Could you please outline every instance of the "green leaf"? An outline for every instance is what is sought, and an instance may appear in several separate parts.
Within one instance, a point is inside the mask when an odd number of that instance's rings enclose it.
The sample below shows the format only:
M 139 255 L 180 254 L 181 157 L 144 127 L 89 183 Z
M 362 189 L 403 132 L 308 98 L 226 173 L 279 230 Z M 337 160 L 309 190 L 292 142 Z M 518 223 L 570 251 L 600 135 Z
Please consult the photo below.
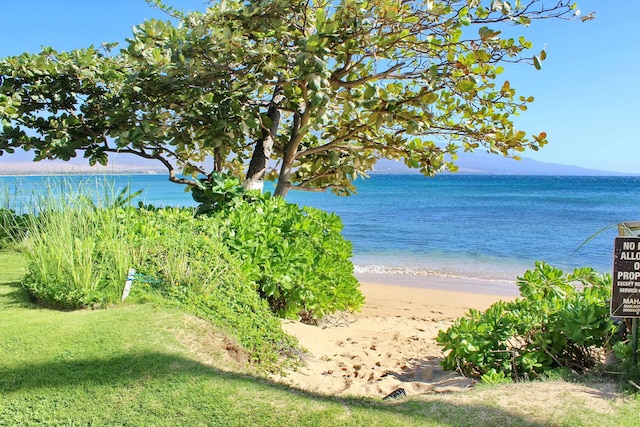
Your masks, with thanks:
M 251 129 L 258 129 L 260 126 L 259 122 L 253 117 L 250 116 L 245 119 L 245 124 Z
M 325 23 L 326 17 L 325 10 L 322 8 L 318 8 L 316 11 L 316 27 L 319 31 L 324 25 L 324 21 Z
M 464 79 L 466 80 L 462 80 L 457 83 L 456 88 L 462 92 L 469 92 L 473 90 L 474 90 L 475 86 L 475 81 L 474 81 L 470 79 Z
M 322 87 L 322 78 L 320 75 L 316 74 L 310 74 L 308 78 L 308 84 L 310 89 L 314 91 L 319 91 Z
M 432 104 L 436 102 L 437 102 L 438 98 L 438 94 L 437 94 L 433 92 L 428 92 L 423 98 L 423 102 L 427 104 Z
M 534 67 L 538 70 L 540 70 L 542 68 L 541 65 L 540 60 L 537 55 L 533 57 L 533 59 Z
M 377 89 L 376 87 L 372 85 L 368 85 L 365 89 L 364 94 L 364 99 L 370 99 L 372 98 L 376 95 Z
M 439 74 L 439 70 L 438 66 L 434 64 L 429 69 L 429 73 L 430 77 L 432 80 L 436 80 L 438 78 Z

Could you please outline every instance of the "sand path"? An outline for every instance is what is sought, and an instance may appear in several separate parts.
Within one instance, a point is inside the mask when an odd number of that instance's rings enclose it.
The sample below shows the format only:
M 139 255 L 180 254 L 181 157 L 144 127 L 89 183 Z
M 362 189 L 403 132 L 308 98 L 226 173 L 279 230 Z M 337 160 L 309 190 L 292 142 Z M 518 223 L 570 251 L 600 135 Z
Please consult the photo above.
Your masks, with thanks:
M 295 336 L 309 352 L 305 357 L 305 367 L 274 379 L 304 390 L 331 395 L 350 395 L 382 398 L 401 388 L 409 395 L 445 392 L 470 388 L 475 382 L 449 371 L 443 371 L 439 364 L 442 353 L 435 340 L 439 330 L 448 328 L 456 318 L 465 314 L 471 308 L 484 309 L 496 301 L 516 298 L 517 290 L 513 284 L 499 284 L 487 281 L 473 281 L 449 278 L 431 278 L 425 283 L 419 283 L 413 278 L 396 278 L 392 285 L 367 282 L 362 280 L 384 279 L 386 284 L 392 279 L 376 276 L 360 277 L 366 302 L 361 313 L 331 319 L 318 326 L 314 326 L 286 320 L 282 327 L 289 333 Z

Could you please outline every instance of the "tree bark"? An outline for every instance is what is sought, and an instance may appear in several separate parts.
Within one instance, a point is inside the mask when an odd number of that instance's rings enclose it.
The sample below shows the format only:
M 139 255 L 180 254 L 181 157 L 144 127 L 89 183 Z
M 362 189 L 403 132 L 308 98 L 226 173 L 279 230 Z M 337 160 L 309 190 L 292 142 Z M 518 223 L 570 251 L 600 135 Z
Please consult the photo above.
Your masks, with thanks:
M 223 159 L 220 153 L 220 147 L 217 147 L 214 151 L 214 167 L 213 171 L 218 173 L 222 171 L 223 161 Z
M 274 195 L 275 196 L 279 196 L 285 198 L 291 187 L 291 176 L 293 163 L 296 155 L 299 143 L 298 138 L 298 130 L 300 129 L 301 121 L 300 115 L 296 113 L 294 117 L 290 139 L 284 150 L 283 161 L 280 171 L 278 181 Z
M 262 137 L 256 143 L 245 179 L 243 183 L 243 187 L 249 190 L 263 190 L 265 173 L 270 159 L 279 125 L 281 115 L 278 108 L 279 104 L 284 98 L 280 87 L 276 87 L 269 106 L 266 116 L 271 122 L 268 129 L 263 127 Z
M 291 158 L 285 154 L 279 175 L 278 182 L 273 196 L 279 196 L 285 198 L 289 191 L 291 187 L 290 177 L 291 175 L 293 158 Z

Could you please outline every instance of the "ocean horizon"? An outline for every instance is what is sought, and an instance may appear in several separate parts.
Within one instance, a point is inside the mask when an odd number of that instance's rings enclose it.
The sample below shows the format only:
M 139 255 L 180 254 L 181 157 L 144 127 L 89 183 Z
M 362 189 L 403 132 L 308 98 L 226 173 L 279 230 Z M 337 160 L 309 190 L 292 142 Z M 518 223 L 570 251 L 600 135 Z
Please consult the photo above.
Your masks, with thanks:
M 592 267 L 603 273 L 612 272 L 613 242 L 618 233 L 617 223 L 640 220 L 640 176 L 540 176 L 492 175 L 439 175 L 433 178 L 412 174 L 374 174 L 369 179 L 356 181 L 357 194 L 347 197 L 340 197 L 330 193 L 291 191 L 286 199 L 290 202 L 311 206 L 339 214 L 344 224 L 343 235 L 353 243 L 353 261 L 356 274 L 362 277 L 395 277 L 397 282 L 417 285 L 432 278 L 478 280 L 497 284 L 511 284 L 537 261 L 543 261 L 568 271 L 578 267 Z M 145 192 L 134 200 L 158 206 L 197 206 L 182 186 L 169 182 L 166 176 L 158 174 L 119 175 L 65 175 L 62 180 L 99 186 L 111 181 L 116 191 L 129 185 L 131 193 L 141 189 Z M 28 199 L 26 195 L 62 178 L 47 176 L 2 176 L 0 180 L 0 188 L 4 188 L 13 207 Z M 273 185 L 268 183 L 264 191 L 272 191 Z

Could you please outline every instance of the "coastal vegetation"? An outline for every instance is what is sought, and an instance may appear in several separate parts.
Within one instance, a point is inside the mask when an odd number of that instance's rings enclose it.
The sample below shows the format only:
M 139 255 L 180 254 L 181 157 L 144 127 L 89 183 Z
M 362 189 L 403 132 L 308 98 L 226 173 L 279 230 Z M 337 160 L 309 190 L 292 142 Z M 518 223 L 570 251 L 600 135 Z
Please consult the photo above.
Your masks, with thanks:
M 126 152 L 163 163 L 173 181 L 187 185 L 199 205 L 196 209 L 131 206 L 127 188 L 103 200 L 78 188 L 37 200 L 30 213 L 0 208 L 0 244 L 14 252 L 0 252 L 4 265 L 0 296 L 5 327 L 0 332 L 2 355 L 0 424 L 70 423 L 77 424 L 352 425 L 537 425 L 558 419 L 533 419 L 483 405 L 490 418 L 479 423 L 470 412 L 456 412 L 460 405 L 437 399 L 389 405 L 364 399 L 334 398 L 289 390 L 266 381 L 266 374 L 297 365 L 301 348 L 281 330 L 279 317 L 316 322 L 337 311 L 357 311 L 364 303 L 351 263 L 351 244 L 343 238 L 341 219 L 333 214 L 287 203 L 283 198 L 292 187 L 353 193 L 353 183 L 382 158 L 400 159 L 427 175 L 455 166 L 456 152 L 483 149 L 506 156 L 546 144 L 545 132 L 530 136 L 515 128 L 511 118 L 534 100 L 520 95 L 500 76 L 504 62 L 529 62 L 538 69 L 546 54 L 523 56 L 533 46 L 523 38 L 505 38 L 494 26 L 502 24 L 529 25 L 536 19 L 573 17 L 576 5 L 561 0 L 548 9 L 535 0 L 528 3 L 493 2 L 489 8 L 476 1 L 413 2 L 345 0 L 337 3 L 284 0 L 269 2 L 216 1 L 206 11 L 186 14 L 153 0 L 181 24 L 152 20 L 138 26 L 125 48 L 114 54 L 115 44 L 63 53 L 47 48 L 41 53 L 0 60 L 0 155 L 18 149 L 35 150 L 35 159 L 69 159 L 81 151 L 91 164 L 107 164 L 109 153 Z M 624 361 L 629 349 L 616 343 L 615 326 L 606 313 L 609 281 L 587 269 L 568 275 L 542 263 L 518 281 L 523 299 L 494 305 L 483 313 L 472 311 L 437 338 L 448 352 L 443 364 L 489 383 L 544 377 L 562 366 L 584 374 L 597 364 L 599 350 L 617 350 Z M 264 179 L 278 180 L 274 196 L 250 191 Z M 562 422 L 593 420 L 597 411 L 568 412 Z M 134 282 L 129 297 L 124 301 L 122 290 L 127 280 Z M 629 414 L 620 409 L 611 419 L 617 425 Z
M 578 269 L 569 275 L 543 262 L 538 262 L 534 270 L 527 271 L 517 282 L 522 297 L 510 302 L 499 301 L 483 312 L 472 310 L 449 328 L 440 332 L 437 339 L 446 355 L 441 363 L 447 369 L 457 369 L 467 375 L 480 378 L 485 382 L 514 381 L 539 378 L 558 368 L 582 374 L 591 372 L 596 368 L 602 370 L 605 354 L 614 350 L 621 361 L 630 362 L 628 347 L 618 332 L 621 325 L 616 324 L 609 315 L 609 303 L 612 285 L 610 275 L 601 276 L 589 268 Z
M 112 307 L 120 303 L 126 279 L 134 282 L 129 301 L 175 304 L 211 322 L 238 341 L 254 367 L 268 372 L 297 364 L 297 344 L 282 332 L 277 317 L 292 318 L 314 323 L 333 313 L 358 310 L 364 301 L 350 261 L 352 245 L 341 236 L 342 224 L 338 216 L 310 207 L 303 208 L 267 194 L 244 190 L 237 179 L 218 176 L 193 193 L 197 200 L 206 190 L 205 202 L 196 208 L 156 208 L 150 205 L 129 206 L 133 196 L 126 187 L 117 193 L 107 191 L 101 196 L 69 185 L 63 192 L 35 196 L 37 211 L 17 214 L 7 206 L 2 209 L 2 229 L 5 245 L 23 251 L 28 268 L 21 282 L 33 300 L 41 305 L 65 309 Z M 584 374 L 600 367 L 605 353 L 615 353 L 630 373 L 631 348 L 609 316 L 611 277 L 598 275 L 591 269 L 579 269 L 569 275 L 542 262 L 518 279 L 522 299 L 510 302 L 497 302 L 483 313 L 473 310 L 437 336 L 444 351 L 443 367 L 490 382 L 540 378 L 560 368 Z
M 129 269 L 136 269 L 129 301 L 162 301 L 178 305 L 212 322 L 237 340 L 255 365 L 267 371 L 279 369 L 297 363 L 295 342 L 281 330 L 277 316 L 316 321 L 335 311 L 356 311 L 364 301 L 350 261 L 352 245 L 341 236 L 342 223 L 336 215 L 287 203 L 282 199 L 256 194 L 250 201 L 237 199 L 233 209 L 223 209 L 196 216 L 194 208 L 156 208 L 146 205 L 133 207 L 128 204 L 133 195 L 126 189 L 99 198 L 86 189 L 68 188 L 62 192 L 38 196 L 37 210 L 19 215 L 7 208 L 3 209 L 3 233 L 11 235 L 10 246 L 19 249 L 26 259 L 26 272 L 22 282 L 31 297 L 42 305 L 64 309 L 111 307 L 120 302 Z

